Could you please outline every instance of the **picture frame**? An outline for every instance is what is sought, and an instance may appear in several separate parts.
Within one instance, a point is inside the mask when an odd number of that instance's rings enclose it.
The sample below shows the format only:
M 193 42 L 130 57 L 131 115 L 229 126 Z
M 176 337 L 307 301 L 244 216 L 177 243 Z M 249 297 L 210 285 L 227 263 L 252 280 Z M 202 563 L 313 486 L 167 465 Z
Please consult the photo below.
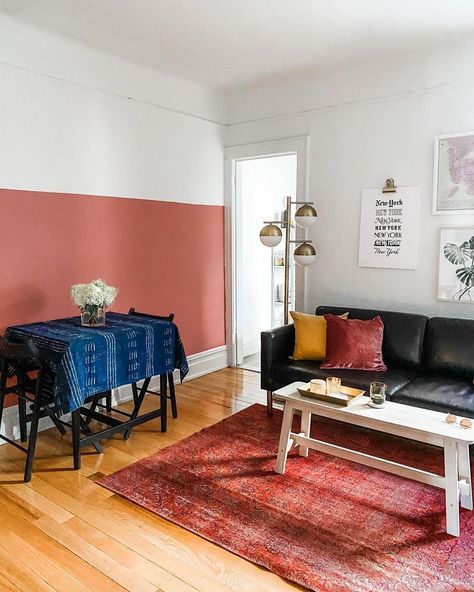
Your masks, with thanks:
M 434 146 L 433 191 L 433 206 L 432 213 L 436 215 L 474 215 L 474 131 L 435 136 Z
M 440 229 L 439 258 L 437 300 L 446 301 L 456 303 L 474 303 L 474 222 L 470 227 L 449 227 Z
M 421 197 L 421 188 L 416 186 L 409 187 L 397 187 L 394 193 L 385 193 L 379 188 L 367 188 L 362 190 L 359 243 L 359 267 L 369 267 L 416 270 L 417 266 L 420 229 Z

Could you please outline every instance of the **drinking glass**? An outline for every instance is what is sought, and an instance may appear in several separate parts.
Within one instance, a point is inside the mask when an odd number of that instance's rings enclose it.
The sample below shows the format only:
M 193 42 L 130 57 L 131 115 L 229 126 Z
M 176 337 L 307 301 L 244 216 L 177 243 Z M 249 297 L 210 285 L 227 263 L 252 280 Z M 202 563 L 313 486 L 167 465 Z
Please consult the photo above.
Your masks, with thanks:
M 319 379 L 312 379 L 310 383 L 310 392 L 324 394 L 326 393 L 326 384 L 325 380 Z
M 370 399 L 373 406 L 380 407 L 384 406 L 386 399 L 386 389 L 387 387 L 385 383 L 381 382 L 370 382 Z
M 326 393 L 331 395 L 332 394 L 339 394 L 341 383 L 341 379 L 336 377 L 328 377 L 326 380 Z

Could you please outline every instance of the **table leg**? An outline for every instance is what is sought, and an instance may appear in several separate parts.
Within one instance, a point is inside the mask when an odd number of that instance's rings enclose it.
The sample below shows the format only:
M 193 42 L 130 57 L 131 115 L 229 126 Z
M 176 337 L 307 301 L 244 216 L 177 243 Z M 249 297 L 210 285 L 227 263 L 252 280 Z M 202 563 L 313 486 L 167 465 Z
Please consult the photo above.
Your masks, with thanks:
M 275 469 L 276 473 L 284 474 L 288 452 L 290 436 L 293 418 L 293 414 L 294 410 L 292 404 L 286 400 L 285 405 L 280 436 L 278 454 Z
M 79 470 L 81 467 L 81 453 L 80 430 L 80 419 L 81 421 L 80 409 L 78 409 L 73 411 L 71 415 L 72 423 L 72 430 L 73 452 L 73 461 L 75 470 Z
M 161 418 L 161 432 L 167 432 L 167 399 L 168 401 L 167 392 L 167 374 L 165 373 L 160 376 L 160 396 Z
M 273 414 L 273 393 L 271 390 L 267 390 L 267 412 L 269 416 L 272 416 Z
M 444 444 L 445 483 L 446 505 L 446 529 L 447 533 L 453 536 L 459 536 L 460 532 L 459 517 L 459 495 L 457 445 L 455 441 L 445 439 Z
M 458 442 L 457 447 L 458 458 L 459 476 L 459 480 L 465 480 L 469 488 L 468 492 L 461 492 L 461 507 L 469 510 L 473 510 L 473 499 L 472 484 L 469 451 L 469 446 L 470 445 Z
M 311 413 L 304 409 L 301 413 L 301 433 L 305 435 L 306 437 L 310 437 L 311 419 Z M 309 449 L 305 446 L 299 445 L 299 455 L 303 457 L 307 457 Z

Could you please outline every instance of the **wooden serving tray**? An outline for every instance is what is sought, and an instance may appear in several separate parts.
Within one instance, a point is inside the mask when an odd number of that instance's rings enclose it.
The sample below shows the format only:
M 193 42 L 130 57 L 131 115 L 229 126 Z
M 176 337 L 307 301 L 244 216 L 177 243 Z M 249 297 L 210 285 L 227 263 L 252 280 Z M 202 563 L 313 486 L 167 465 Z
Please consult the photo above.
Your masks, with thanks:
M 319 392 L 310 392 L 310 383 L 308 383 L 297 389 L 300 395 L 331 403 L 334 403 L 343 406 L 349 406 L 353 404 L 365 394 L 364 390 L 357 389 L 341 385 L 339 394 L 330 394 Z

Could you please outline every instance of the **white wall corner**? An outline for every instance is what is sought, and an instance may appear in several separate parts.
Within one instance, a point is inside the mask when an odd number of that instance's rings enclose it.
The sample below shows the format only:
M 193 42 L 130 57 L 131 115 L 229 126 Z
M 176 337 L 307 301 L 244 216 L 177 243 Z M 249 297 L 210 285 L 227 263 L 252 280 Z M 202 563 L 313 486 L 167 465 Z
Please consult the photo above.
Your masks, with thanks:
M 223 125 L 226 113 L 225 97 L 219 92 L 204 85 L 185 80 L 122 57 L 116 56 L 92 47 L 78 41 L 35 27 L 10 16 L 0 15 L 0 48 L 2 55 L 2 65 L 10 67 L 42 77 L 52 82 L 64 83 L 120 97 L 128 101 L 146 104 Z

